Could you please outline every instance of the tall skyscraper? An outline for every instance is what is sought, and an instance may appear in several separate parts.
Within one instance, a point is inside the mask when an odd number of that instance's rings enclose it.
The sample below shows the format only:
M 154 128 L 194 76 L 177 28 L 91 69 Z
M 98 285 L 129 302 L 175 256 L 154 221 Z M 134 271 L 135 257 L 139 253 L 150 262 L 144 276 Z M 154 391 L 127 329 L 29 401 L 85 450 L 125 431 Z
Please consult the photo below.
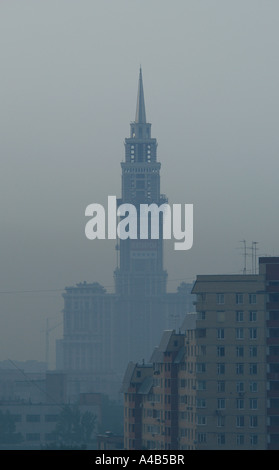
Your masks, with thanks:
M 139 240 L 140 225 L 139 208 L 141 204 L 150 204 L 154 203 L 159 206 L 167 201 L 165 196 L 160 194 L 160 169 L 161 165 L 157 160 L 157 140 L 151 137 L 151 124 L 147 122 L 146 117 L 142 72 L 140 68 L 137 103 L 135 121 L 130 124 L 130 137 L 125 139 L 125 162 L 121 163 L 122 171 L 122 196 L 118 204 L 132 203 L 137 209 L 138 217 L 137 223 L 138 233 L 138 240 L 120 240 L 120 267 L 115 271 L 116 293 L 120 295 L 147 296 L 156 296 L 165 294 L 167 274 L 163 267 L 163 244 L 162 233 L 159 234 L 159 238 L 155 240 L 150 238 L 150 232 L 148 240 Z M 162 230 L 162 219 L 160 226 Z
M 159 210 L 168 202 L 166 196 L 161 193 L 160 174 L 161 164 L 157 159 L 157 140 L 151 136 L 151 124 L 147 121 L 144 94 L 142 71 L 140 68 L 135 119 L 130 125 L 130 136 L 125 139 L 125 162 L 121 163 L 122 173 L 122 196 L 118 201 L 119 205 L 127 203 L 137 207 L 137 239 L 121 239 L 119 244 L 120 256 L 120 263 L 114 273 L 118 313 L 115 328 L 118 332 L 116 338 L 122 338 L 116 349 L 119 355 L 119 361 L 125 368 L 125 361 L 149 358 L 152 353 L 154 344 L 159 344 L 162 333 L 166 327 L 179 327 L 186 312 L 192 306 L 186 305 L 190 298 L 191 287 L 184 285 L 184 289 L 180 289 L 180 293 L 167 293 L 167 272 L 164 268 L 163 231 L 163 212 Z M 143 203 L 149 207 L 148 238 L 144 239 L 140 238 L 140 207 Z M 152 238 L 152 230 L 158 226 L 158 239 Z
M 178 328 L 187 312 L 192 310 L 191 285 L 184 283 L 173 293 L 167 292 L 167 273 L 163 265 L 162 213 L 158 211 L 158 217 L 159 237 L 155 239 L 151 238 L 152 225 L 150 221 L 148 239 L 120 239 L 117 244 L 118 252 L 116 268 L 114 272 L 115 286 L 115 293 L 110 294 L 97 282 L 89 284 L 85 282 L 66 288 L 64 295 L 64 336 L 57 346 L 57 350 L 61 351 L 61 357 L 58 368 L 66 371 L 73 384 L 71 396 L 89 390 L 114 394 L 119 391 L 127 362 L 134 361 L 148 360 L 153 351 L 154 345 L 159 344 L 162 333 L 166 328 Z M 140 228 L 139 206 L 143 204 L 160 206 L 168 200 L 160 191 L 160 164 L 157 160 L 157 140 L 151 137 L 151 124 L 147 122 L 146 116 L 142 72 L 140 68 L 135 120 L 130 125 L 130 136 L 125 139 L 125 161 L 121 163 L 122 173 L 122 193 L 117 205 L 132 204 L 137 210 L 137 224 L 138 236 Z M 97 267 L 94 275 L 98 275 Z

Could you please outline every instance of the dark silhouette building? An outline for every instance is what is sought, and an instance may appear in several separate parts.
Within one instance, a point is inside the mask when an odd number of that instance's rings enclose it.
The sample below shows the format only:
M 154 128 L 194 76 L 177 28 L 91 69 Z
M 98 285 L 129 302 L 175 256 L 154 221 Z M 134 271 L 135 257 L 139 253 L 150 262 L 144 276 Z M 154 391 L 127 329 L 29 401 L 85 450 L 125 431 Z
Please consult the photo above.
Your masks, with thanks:
M 117 246 L 119 264 L 114 271 L 115 293 L 109 294 L 97 283 L 90 284 L 80 283 L 73 287 L 67 287 L 64 296 L 64 336 L 57 346 L 61 354 L 59 367 L 66 371 L 72 379 L 72 395 L 89 390 L 113 394 L 118 393 L 126 366 L 128 361 L 138 361 L 151 356 L 155 344 L 159 344 L 162 333 L 165 329 L 179 327 L 186 313 L 192 310 L 191 285 L 183 282 L 175 293 L 167 293 L 167 273 L 164 267 L 163 258 L 162 213 L 158 211 L 158 219 L 159 236 L 155 239 L 151 237 L 152 225 L 150 220 L 147 239 L 133 238 L 117 239 Z M 130 136 L 125 139 L 125 161 L 121 163 L 122 171 L 122 195 L 117 201 L 118 206 L 131 203 L 137 210 L 137 224 L 138 236 L 140 231 L 139 206 L 143 204 L 160 206 L 168 201 L 160 190 L 160 164 L 157 160 L 157 140 L 151 136 L 151 124 L 147 122 L 145 107 L 142 73 L 140 68 L 135 121 L 130 124 Z
M 140 70 L 137 105 L 135 121 L 130 124 L 130 137 L 125 139 L 125 162 L 121 163 L 122 171 L 122 197 L 118 200 L 118 204 L 131 203 L 136 207 L 138 215 L 137 227 L 139 231 L 140 223 L 139 216 L 141 204 L 155 204 L 159 206 L 167 201 L 165 196 L 160 194 L 160 169 L 161 165 L 157 160 L 157 140 L 151 137 L 151 125 L 146 120 L 142 74 Z M 122 296 L 132 296 L 136 298 L 160 296 L 166 293 L 166 286 L 167 274 L 163 266 L 163 244 L 162 233 L 159 233 L 159 239 L 151 239 L 150 234 L 148 239 L 139 239 L 139 235 L 137 240 L 120 240 L 120 266 L 115 272 L 115 281 L 116 293 Z M 162 219 L 159 227 L 162 229 Z

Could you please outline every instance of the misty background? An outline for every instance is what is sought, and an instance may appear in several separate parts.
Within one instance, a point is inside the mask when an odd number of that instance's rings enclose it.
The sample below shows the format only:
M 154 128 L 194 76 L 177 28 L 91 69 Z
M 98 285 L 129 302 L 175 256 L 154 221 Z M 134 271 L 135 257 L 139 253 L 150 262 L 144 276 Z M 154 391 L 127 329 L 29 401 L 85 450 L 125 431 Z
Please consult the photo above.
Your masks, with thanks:
M 279 222 L 278 217 L 278 116 L 279 102 L 278 27 L 279 5 L 277 0 L 173 0 L 48 0 L 0 1 L 0 135 L 1 191 L 0 206 L 1 222 L 0 245 L 0 360 L 46 360 L 45 330 L 47 318 L 50 328 L 51 366 L 55 360 L 55 339 L 62 336 L 63 288 L 84 281 L 102 283 L 110 293 L 113 289 L 113 271 L 116 266 L 115 241 L 87 241 L 84 231 L 86 220 L 84 213 L 87 205 L 95 202 L 106 206 L 108 195 L 120 196 L 121 182 L 120 162 L 124 159 L 124 139 L 129 136 L 129 124 L 135 117 L 139 67 L 142 66 L 147 119 L 152 125 L 152 136 L 158 139 L 158 159 L 161 163 L 161 192 L 167 195 L 170 203 L 194 203 L 194 245 L 190 251 L 174 252 L 173 241 L 166 243 L 165 266 L 169 275 L 168 290 L 173 292 L 181 281 L 192 282 L 197 274 L 241 273 L 243 269 L 242 240 L 258 242 L 258 255 L 278 255 Z

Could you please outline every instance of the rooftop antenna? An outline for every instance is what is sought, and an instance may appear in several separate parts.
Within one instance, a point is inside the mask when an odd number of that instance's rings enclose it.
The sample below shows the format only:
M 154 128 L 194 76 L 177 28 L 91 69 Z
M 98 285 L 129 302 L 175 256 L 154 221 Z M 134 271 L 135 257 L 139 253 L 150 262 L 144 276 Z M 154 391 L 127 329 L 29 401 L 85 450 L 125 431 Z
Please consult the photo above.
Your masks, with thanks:
M 257 246 L 258 242 L 252 242 L 252 258 L 254 255 L 254 262 L 253 260 L 254 268 L 254 274 L 258 273 L 257 272 L 257 250 L 258 250 Z
M 252 253 L 251 255 L 252 261 L 252 274 L 256 274 L 257 272 L 257 250 L 258 250 L 257 246 L 258 242 L 254 242 L 253 240 L 252 245 L 249 249 L 251 249 Z
M 244 265 L 243 274 L 246 274 L 247 268 L 247 253 L 246 240 L 242 240 L 241 242 L 242 242 L 244 246 L 244 250 L 243 254 L 244 258 Z

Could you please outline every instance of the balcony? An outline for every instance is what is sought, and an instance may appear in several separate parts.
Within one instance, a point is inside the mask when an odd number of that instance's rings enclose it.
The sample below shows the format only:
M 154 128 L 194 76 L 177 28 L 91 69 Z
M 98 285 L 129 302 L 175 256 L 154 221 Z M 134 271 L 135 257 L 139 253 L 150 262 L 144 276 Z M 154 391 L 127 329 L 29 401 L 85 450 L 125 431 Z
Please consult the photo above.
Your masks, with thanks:
M 266 325 L 268 327 L 279 328 L 279 320 L 267 320 Z
M 267 433 L 270 434 L 279 434 L 279 426 L 267 426 Z
M 278 371 L 277 373 L 272 373 L 268 372 L 267 375 L 267 381 L 279 381 L 279 375 Z
M 276 408 L 272 407 L 274 408 L 268 408 L 267 411 L 267 416 L 279 416 L 279 408 Z
M 272 338 L 267 338 L 266 342 L 268 346 L 269 345 L 279 345 L 279 337 L 270 337 Z
M 271 293 L 279 293 L 279 285 L 270 285 L 266 287 L 266 292 Z
M 278 399 L 279 397 L 279 386 L 278 389 L 272 388 L 274 389 L 268 389 L 267 392 L 267 398 L 274 398 Z M 275 383 L 279 385 L 279 381 L 272 381 L 273 385 Z M 269 383 L 270 385 L 270 382 Z
M 267 302 L 266 305 L 266 310 L 279 310 L 279 302 Z

